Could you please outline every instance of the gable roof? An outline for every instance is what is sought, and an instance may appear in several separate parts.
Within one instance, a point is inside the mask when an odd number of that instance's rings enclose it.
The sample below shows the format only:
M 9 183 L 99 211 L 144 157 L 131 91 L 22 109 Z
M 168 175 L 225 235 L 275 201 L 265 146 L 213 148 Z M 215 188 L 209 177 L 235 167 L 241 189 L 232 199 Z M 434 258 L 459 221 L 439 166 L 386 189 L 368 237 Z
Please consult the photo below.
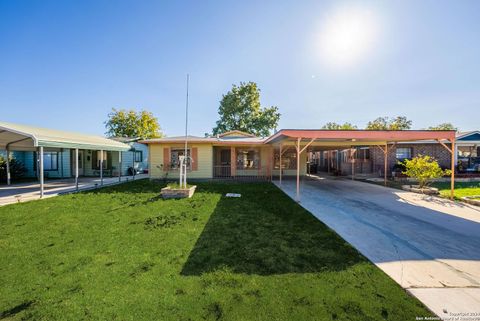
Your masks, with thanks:
M 458 132 L 457 135 L 456 140 L 459 141 L 479 141 L 480 139 L 480 131 L 470 131 L 466 132 Z
M 257 137 L 254 135 L 243 131 L 237 130 L 233 130 L 217 135 L 220 137 Z

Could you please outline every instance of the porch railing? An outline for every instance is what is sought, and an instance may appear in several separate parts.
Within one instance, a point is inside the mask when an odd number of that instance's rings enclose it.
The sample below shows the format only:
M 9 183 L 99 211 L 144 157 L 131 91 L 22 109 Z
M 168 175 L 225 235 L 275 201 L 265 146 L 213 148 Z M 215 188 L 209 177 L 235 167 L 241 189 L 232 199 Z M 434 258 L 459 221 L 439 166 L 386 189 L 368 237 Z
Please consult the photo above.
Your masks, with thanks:
M 247 180 L 271 180 L 271 175 L 266 168 L 254 169 L 240 169 L 232 170 L 231 165 L 213 165 L 213 177 L 217 179 L 224 179 Z

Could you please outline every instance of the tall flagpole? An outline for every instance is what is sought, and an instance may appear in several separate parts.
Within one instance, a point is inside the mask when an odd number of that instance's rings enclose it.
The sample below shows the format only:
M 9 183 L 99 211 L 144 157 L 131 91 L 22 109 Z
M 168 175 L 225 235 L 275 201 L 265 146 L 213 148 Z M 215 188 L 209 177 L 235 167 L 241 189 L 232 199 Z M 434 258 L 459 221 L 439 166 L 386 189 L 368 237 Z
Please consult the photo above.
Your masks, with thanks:
M 187 74 L 186 85 L 187 83 L 186 90 L 186 99 L 185 120 L 185 146 L 184 155 L 185 159 L 184 164 L 185 169 L 184 176 L 184 188 L 188 187 L 187 186 L 187 172 L 188 152 L 187 146 L 188 142 L 188 120 L 189 90 L 189 74 Z

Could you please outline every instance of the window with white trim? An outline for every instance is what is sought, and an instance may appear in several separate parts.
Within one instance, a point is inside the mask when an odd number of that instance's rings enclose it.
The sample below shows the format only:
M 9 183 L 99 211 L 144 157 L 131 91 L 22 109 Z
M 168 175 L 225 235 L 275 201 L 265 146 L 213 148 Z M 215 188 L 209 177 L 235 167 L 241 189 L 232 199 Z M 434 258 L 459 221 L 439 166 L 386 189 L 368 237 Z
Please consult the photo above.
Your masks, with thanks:
M 135 151 L 134 154 L 134 161 L 137 162 L 142 162 L 143 160 L 143 152 L 141 151 Z

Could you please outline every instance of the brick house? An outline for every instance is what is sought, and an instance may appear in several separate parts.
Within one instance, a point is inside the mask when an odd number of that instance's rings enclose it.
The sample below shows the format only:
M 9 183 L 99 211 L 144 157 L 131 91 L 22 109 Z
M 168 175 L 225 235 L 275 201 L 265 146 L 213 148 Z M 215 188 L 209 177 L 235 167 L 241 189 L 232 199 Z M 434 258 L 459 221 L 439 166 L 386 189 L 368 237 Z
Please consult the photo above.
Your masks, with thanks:
M 353 170 L 355 174 L 377 174 L 380 176 L 384 176 L 384 153 L 379 147 L 371 146 L 357 147 L 350 149 L 327 151 L 311 153 L 309 159 L 315 168 L 321 171 L 326 171 L 341 175 L 351 175 Z M 388 150 L 387 163 L 388 173 L 389 177 L 395 169 L 399 161 L 421 155 L 429 155 L 436 159 L 441 167 L 446 169 L 450 168 L 451 156 L 449 152 L 436 141 L 420 141 L 416 142 L 401 142 L 389 145 Z M 480 131 L 472 131 L 470 132 L 461 132 L 457 133 L 455 151 L 456 156 L 455 160 L 457 165 L 457 173 L 467 176 L 474 175 L 480 175 Z M 451 144 L 446 144 L 449 148 Z

